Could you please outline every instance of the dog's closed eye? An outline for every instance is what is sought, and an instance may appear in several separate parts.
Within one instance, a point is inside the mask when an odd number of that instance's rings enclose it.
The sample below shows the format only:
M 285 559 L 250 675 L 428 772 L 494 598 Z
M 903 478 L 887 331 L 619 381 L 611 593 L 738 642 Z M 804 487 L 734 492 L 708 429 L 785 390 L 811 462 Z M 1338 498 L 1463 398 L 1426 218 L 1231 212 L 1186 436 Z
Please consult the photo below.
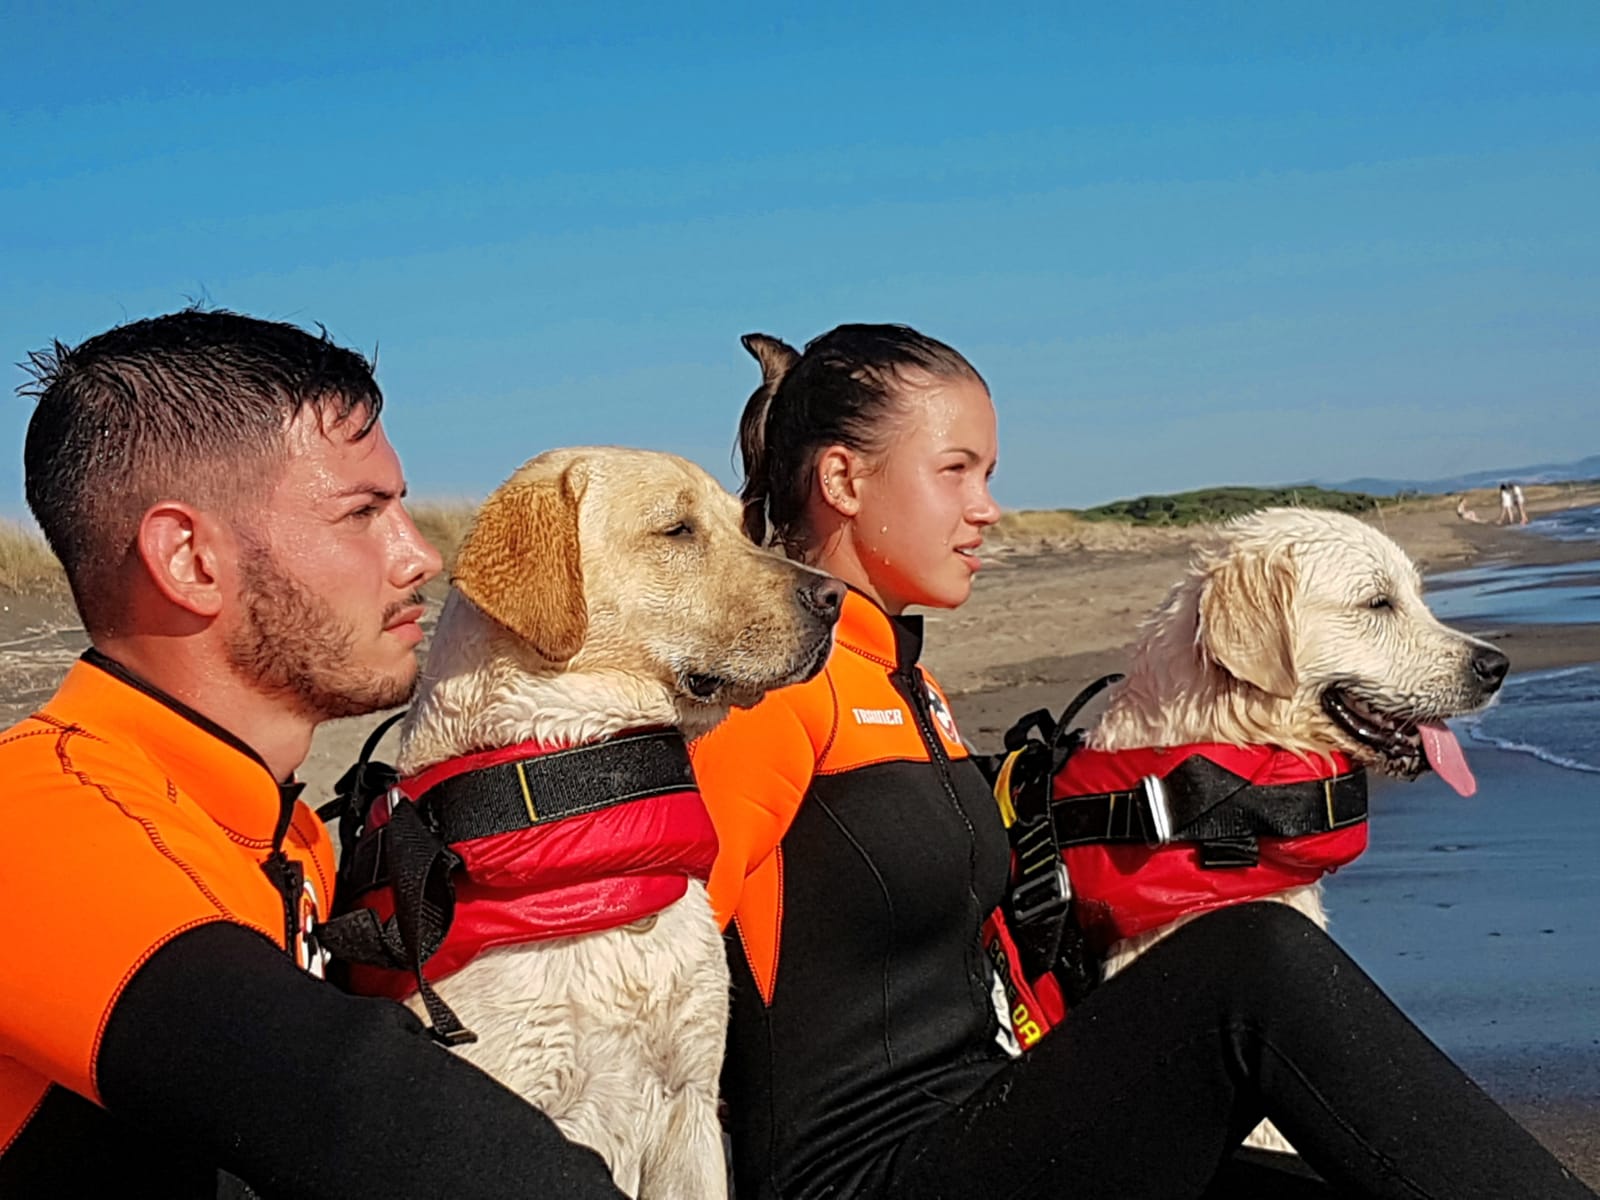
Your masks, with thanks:
M 688 522 L 679 522 L 661 531 L 663 537 L 679 539 L 692 537 L 695 531 Z
M 1370 599 L 1367 603 L 1368 608 L 1374 610 L 1391 610 L 1395 607 L 1391 598 L 1385 595 L 1380 595 Z

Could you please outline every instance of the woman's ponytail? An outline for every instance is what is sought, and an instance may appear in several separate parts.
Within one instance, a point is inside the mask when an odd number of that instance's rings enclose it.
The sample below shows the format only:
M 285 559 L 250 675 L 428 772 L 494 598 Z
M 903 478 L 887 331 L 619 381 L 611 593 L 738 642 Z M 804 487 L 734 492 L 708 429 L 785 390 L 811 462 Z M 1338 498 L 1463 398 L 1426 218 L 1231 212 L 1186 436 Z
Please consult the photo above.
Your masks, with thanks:
M 772 490 L 771 465 L 768 450 L 767 425 L 774 397 L 783 378 L 801 356 L 795 349 L 779 339 L 761 333 L 749 333 L 741 337 L 741 344 L 760 362 L 763 383 L 750 395 L 740 420 L 738 440 L 744 478 L 740 495 L 744 508 L 743 525 L 747 536 L 760 545 L 766 545 L 776 532 L 769 519 L 768 510 Z

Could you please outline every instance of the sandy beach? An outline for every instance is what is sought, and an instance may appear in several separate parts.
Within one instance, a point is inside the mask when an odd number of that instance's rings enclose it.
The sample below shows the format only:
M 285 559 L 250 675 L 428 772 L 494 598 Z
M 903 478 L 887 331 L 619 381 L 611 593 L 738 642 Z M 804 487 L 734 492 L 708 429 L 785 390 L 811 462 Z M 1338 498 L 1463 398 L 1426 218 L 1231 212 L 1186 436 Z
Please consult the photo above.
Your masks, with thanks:
M 1337 937 L 1410 1014 L 1486 1088 L 1592 1185 L 1600 1185 L 1600 1002 L 1600 775 L 1581 775 L 1528 757 L 1470 743 L 1465 747 L 1482 783 L 1477 798 L 1464 802 L 1433 779 L 1375 789 L 1372 850 L 1329 885 Z M 1155 608 L 1183 570 L 1196 530 L 1145 530 L 1084 534 L 1066 537 L 1011 532 L 991 541 L 972 601 L 956 613 L 928 613 L 928 661 L 949 690 L 965 735 L 981 749 L 994 749 L 1012 720 L 1035 707 L 1060 708 L 1091 680 L 1122 666 L 1140 620 Z M 1462 523 L 1442 504 L 1406 507 L 1376 518 L 1430 574 L 1482 567 L 1493 572 L 1586 562 L 1600 557 L 1596 542 L 1558 542 L 1533 530 Z M 62 602 L 0 596 L 0 716 L 7 725 L 44 701 L 86 640 Z M 1463 626 L 1502 645 L 1513 661 L 1513 676 L 1600 661 L 1600 621 L 1463 621 Z M 314 803 L 327 796 L 378 718 L 334 722 L 321 730 L 302 774 Z M 1595 504 L 1600 492 L 1545 501 Z M 443 592 L 436 584 L 428 628 Z

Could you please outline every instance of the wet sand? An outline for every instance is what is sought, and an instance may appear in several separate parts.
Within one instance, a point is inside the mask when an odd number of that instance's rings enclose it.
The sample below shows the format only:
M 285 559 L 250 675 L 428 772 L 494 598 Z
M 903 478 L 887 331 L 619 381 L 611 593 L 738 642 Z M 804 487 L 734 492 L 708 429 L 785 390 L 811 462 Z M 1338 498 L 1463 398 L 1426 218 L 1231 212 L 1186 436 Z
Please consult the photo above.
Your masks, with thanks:
M 1433 775 L 1409 784 L 1382 782 L 1373 789 L 1370 849 L 1328 882 L 1327 897 L 1334 935 L 1407 1013 L 1477 1081 L 1592 1184 L 1600 1184 L 1600 910 L 1600 776 L 1559 768 L 1528 756 L 1467 743 L 1465 749 L 1481 786 L 1472 798 L 1459 797 Z

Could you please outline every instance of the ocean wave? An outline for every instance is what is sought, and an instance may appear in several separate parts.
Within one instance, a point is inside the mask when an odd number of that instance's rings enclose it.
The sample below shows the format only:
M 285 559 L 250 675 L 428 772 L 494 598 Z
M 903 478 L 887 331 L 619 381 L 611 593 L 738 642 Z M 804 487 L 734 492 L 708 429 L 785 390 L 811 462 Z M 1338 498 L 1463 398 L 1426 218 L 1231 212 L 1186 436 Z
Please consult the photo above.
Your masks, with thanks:
M 1552 513 L 1535 519 L 1530 524 L 1529 529 L 1560 541 L 1581 541 L 1600 540 L 1600 506 L 1591 506 Z
M 1592 664 L 1563 667 L 1511 676 L 1493 706 L 1457 723 L 1473 741 L 1511 752 L 1530 755 L 1560 768 L 1600 775 L 1600 667 Z
M 1569 758 L 1539 746 L 1504 738 L 1497 738 L 1484 732 L 1475 725 L 1467 725 L 1466 731 L 1471 740 L 1503 751 L 1525 754 L 1560 768 L 1591 774 L 1600 774 L 1600 766 Z
M 1503 690 L 1507 691 L 1540 685 L 1551 681 L 1578 676 L 1587 676 L 1596 674 L 1596 667 L 1592 664 L 1582 664 L 1573 666 L 1513 674 L 1506 681 Z

